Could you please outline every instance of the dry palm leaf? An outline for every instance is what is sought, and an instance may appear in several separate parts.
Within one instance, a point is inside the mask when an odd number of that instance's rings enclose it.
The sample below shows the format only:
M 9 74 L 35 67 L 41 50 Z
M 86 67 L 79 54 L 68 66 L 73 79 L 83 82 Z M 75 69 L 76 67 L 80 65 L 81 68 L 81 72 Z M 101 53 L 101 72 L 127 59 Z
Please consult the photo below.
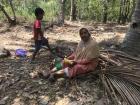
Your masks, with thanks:
M 112 63 L 115 62 L 114 65 L 109 65 L 112 67 L 106 66 L 107 68 L 104 69 L 104 68 L 101 69 L 100 76 L 102 82 L 105 88 L 109 98 L 110 99 L 112 100 L 113 104 L 118 105 L 124 105 L 122 104 L 131 105 L 140 105 L 140 66 L 140 60 L 124 53 L 124 52 L 112 50 L 108 50 L 110 51 L 102 51 L 105 56 L 106 53 L 106 56 L 113 54 L 113 56 L 107 58 L 111 60 L 107 60 L 103 58 L 100 58 L 105 62 L 114 60 L 113 61 Z M 116 65 L 116 64 L 120 63 L 121 62 L 121 64 L 120 66 Z M 116 60 L 117 57 L 120 60 Z M 113 57 L 115 57 L 115 60 L 114 59 Z M 120 61 L 124 61 L 122 62 Z M 114 55 L 115 53 L 115 56 Z

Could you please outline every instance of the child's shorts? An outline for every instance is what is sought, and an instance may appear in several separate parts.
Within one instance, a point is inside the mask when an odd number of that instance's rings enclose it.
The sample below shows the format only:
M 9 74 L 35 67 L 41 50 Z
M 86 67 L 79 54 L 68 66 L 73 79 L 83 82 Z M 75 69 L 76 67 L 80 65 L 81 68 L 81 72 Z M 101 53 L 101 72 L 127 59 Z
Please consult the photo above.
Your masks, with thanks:
M 40 50 L 42 46 L 47 46 L 48 44 L 48 40 L 45 38 L 41 39 L 43 40 L 35 40 L 35 49 L 36 51 Z

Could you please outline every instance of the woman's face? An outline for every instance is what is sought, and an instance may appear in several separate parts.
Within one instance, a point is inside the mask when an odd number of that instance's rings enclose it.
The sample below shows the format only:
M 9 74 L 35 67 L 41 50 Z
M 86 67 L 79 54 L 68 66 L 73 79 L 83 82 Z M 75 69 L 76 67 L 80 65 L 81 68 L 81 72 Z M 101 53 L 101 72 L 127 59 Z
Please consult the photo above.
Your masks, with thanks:
M 80 34 L 81 40 L 84 40 L 82 41 L 87 42 L 90 38 L 90 37 L 89 33 L 85 30 L 83 30 Z

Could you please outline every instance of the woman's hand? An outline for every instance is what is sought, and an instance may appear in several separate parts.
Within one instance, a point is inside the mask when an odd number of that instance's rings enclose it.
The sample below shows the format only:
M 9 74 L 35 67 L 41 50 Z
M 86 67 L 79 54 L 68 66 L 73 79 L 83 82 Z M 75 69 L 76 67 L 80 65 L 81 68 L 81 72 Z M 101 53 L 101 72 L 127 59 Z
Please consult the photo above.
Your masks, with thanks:
M 71 60 L 70 68 L 71 67 L 72 67 L 77 64 L 77 62 L 73 60 Z
M 77 62 L 73 60 L 70 60 L 66 58 L 64 58 L 63 62 L 64 60 L 64 64 L 66 64 L 70 66 L 70 67 L 75 65 L 76 63 L 77 65 Z

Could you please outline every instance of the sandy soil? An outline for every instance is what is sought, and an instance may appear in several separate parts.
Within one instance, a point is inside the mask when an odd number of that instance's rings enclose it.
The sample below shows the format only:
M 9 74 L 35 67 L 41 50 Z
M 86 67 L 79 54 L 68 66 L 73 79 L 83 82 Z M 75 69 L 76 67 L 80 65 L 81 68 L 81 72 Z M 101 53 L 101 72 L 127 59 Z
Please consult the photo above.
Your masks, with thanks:
M 14 51 L 19 48 L 22 48 L 28 50 L 32 49 L 31 45 L 33 41 L 31 40 L 32 36 L 32 30 L 30 27 L 23 25 L 19 25 L 14 27 L 8 28 L 4 23 L 0 23 L 0 45 L 10 50 L 13 55 L 10 58 L 0 59 L 0 105 L 98 105 L 102 105 L 104 101 L 103 90 L 99 81 L 98 76 L 92 74 L 92 73 L 69 80 L 59 79 L 55 83 L 51 83 L 48 81 L 37 77 L 33 79 L 33 75 L 35 75 L 37 70 L 49 70 L 49 66 L 53 59 L 53 58 L 48 51 L 43 51 L 36 59 L 36 64 L 29 64 L 28 59 L 18 59 L 14 57 Z M 122 26 L 114 24 L 109 24 L 105 25 L 101 24 L 94 24 L 76 23 L 72 23 L 68 22 L 62 27 L 53 26 L 53 29 L 50 29 L 45 32 L 45 36 L 49 38 L 50 44 L 55 46 L 60 45 L 74 49 L 80 39 L 78 32 L 81 27 L 87 27 L 92 35 L 96 38 L 97 42 L 100 43 L 101 48 L 106 47 L 111 47 L 120 44 L 124 37 L 128 26 Z M 30 56 L 30 52 L 27 54 Z

